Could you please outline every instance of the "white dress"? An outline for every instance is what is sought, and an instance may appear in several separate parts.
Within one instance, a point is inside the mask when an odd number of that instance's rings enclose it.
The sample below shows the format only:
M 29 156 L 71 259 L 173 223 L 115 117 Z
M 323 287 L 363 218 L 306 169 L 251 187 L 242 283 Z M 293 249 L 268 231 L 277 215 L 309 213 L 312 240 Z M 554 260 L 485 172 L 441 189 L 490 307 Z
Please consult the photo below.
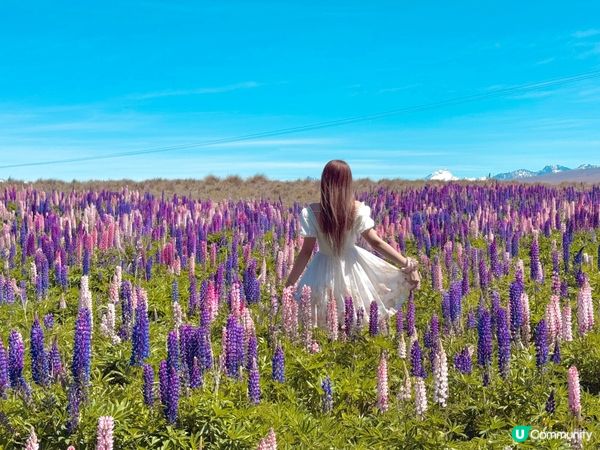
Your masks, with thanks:
M 306 237 L 316 237 L 319 249 L 312 257 L 296 285 L 295 298 L 300 301 L 302 285 L 308 285 L 311 289 L 311 301 L 313 320 L 318 327 L 326 327 L 328 292 L 330 288 L 335 298 L 339 324 L 343 324 L 344 316 L 344 298 L 348 295 L 352 296 L 354 307 L 354 318 L 360 305 L 364 308 L 364 323 L 369 323 L 370 302 L 377 301 L 379 317 L 393 315 L 408 298 L 410 291 L 410 284 L 405 274 L 400 269 L 365 249 L 355 244 L 359 234 L 375 226 L 370 214 L 372 209 L 363 202 L 360 202 L 353 226 L 345 240 L 345 244 L 340 256 L 335 256 L 325 236 L 321 231 L 315 215 L 310 205 L 301 210 L 299 235 Z

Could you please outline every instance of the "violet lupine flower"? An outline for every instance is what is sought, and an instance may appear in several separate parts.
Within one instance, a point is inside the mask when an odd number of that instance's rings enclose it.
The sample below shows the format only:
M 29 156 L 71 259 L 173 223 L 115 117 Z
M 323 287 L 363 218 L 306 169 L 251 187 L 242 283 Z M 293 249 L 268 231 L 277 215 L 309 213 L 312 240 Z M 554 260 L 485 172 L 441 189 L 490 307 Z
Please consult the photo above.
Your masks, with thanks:
M 510 325 L 511 331 L 511 335 L 514 341 L 520 340 L 520 329 L 522 325 L 522 313 L 521 298 L 523 290 L 523 285 L 518 281 L 516 280 L 511 283 L 509 289 L 509 299 L 510 317 L 511 321 Z
M 130 361 L 130 365 L 134 365 L 138 366 L 142 364 L 146 358 L 150 356 L 149 324 L 146 300 L 143 295 L 138 295 L 136 308 L 135 311 L 135 319 L 132 334 L 132 351 Z
M 499 306 L 496 317 L 497 327 L 498 355 L 498 369 L 500 374 L 503 378 L 507 378 L 510 370 L 511 344 L 510 337 L 510 333 L 507 316 L 507 311 L 503 308 Z
M 31 328 L 30 341 L 31 370 L 32 374 L 32 378 L 35 383 L 44 386 L 48 383 L 48 374 L 49 370 L 48 363 L 48 356 L 46 353 L 44 346 L 44 333 L 40 323 L 36 314 Z
M 154 402 L 154 371 L 151 365 L 147 363 L 143 363 L 143 393 L 144 403 L 148 406 L 153 406 Z
M 427 374 L 423 365 L 422 358 L 422 354 L 420 346 L 418 340 L 415 340 L 412 345 L 411 350 L 411 376 L 426 378 Z
M 166 420 L 173 425 L 177 419 L 179 400 L 179 389 L 180 385 L 178 373 L 173 366 L 169 366 L 164 358 L 160 363 L 159 375 L 160 389 L 161 390 L 160 395 Z
M 24 381 L 23 374 L 23 369 L 25 346 L 23 343 L 23 338 L 17 330 L 12 330 L 8 336 L 8 374 L 10 381 L 10 387 L 17 389 L 21 387 Z
M 376 302 L 375 301 L 371 301 L 370 307 L 369 322 L 369 332 L 371 336 L 376 336 L 378 333 L 378 306 Z
M 58 347 L 57 339 L 58 338 L 54 337 L 52 346 L 48 356 L 49 364 L 49 371 L 53 381 L 57 381 L 64 373 L 64 370 L 61 356 Z
M 567 379 L 568 385 L 568 401 L 570 410 L 576 418 L 580 418 L 581 414 L 580 386 L 578 369 L 574 366 L 571 366 L 568 370 L 568 375 Z
M 76 381 L 69 386 L 68 392 L 68 403 L 67 410 L 69 417 L 67 425 L 67 432 L 70 434 L 74 432 L 77 428 L 79 424 L 80 416 L 80 405 L 82 398 L 81 385 Z
M 203 383 L 203 377 L 201 367 L 198 358 L 194 355 L 192 366 L 190 372 L 190 379 L 189 383 L 191 388 L 195 388 L 200 387 Z
M 495 238 L 493 238 L 489 246 L 490 268 L 492 273 L 495 277 L 499 277 L 502 273 L 502 269 L 499 263 L 497 251 L 497 246 Z
M 466 259 L 463 265 L 462 272 L 463 277 L 462 278 L 461 290 L 463 295 L 467 295 L 469 292 L 470 287 L 469 276 L 469 272 L 468 263 Z
M 323 412 L 326 413 L 332 411 L 333 407 L 333 395 L 331 381 L 330 377 L 327 375 L 323 381 L 321 385 L 323 390 L 322 407 Z
M 226 364 L 228 376 L 238 378 L 240 377 L 240 369 L 242 365 L 244 352 L 243 345 L 243 330 L 242 325 L 239 324 L 235 316 L 231 313 L 228 318 L 226 332 Z
M 180 352 L 178 338 L 177 333 L 174 329 L 168 332 L 167 343 L 167 364 L 174 367 L 178 371 L 180 367 L 179 360 Z
M 384 351 L 381 355 L 377 375 L 377 405 L 380 412 L 384 412 L 388 410 L 389 406 L 388 376 L 387 360 L 387 356 Z
M 460 325 L 460 321 L 462 309 L 462 290 L 460 281 L 453 281 L 450 285 L 450 310 L 451 320 L 454 327 L 458 329 Z
M 0 342 L 0 398 L 6 398 L 6 391 L 9 386 L 9 371 L 7 355 L 6 350 L 1 339 Z
M 534 332 L 534 339 L 536 350 L 536 364 L 538 368 L 542 368 L 546 364 L 548 360 L 548 352 L 547 325 L 545 319 L 541 319 L 536 326 Z
M 555 339 L 554 348 L 551 358 L 552 362 L 556 364 L 560 364 L 561 360 L 561 355 L 560 351 L 559 338 Z
M 47 330 L 52 329 L 54 324 L 54 315 L 51 313 L 49 313 L 44 316 L 43 321 L 44 325 Z
M 175 278 L 172 283 L 172 302 L 179 302 L 179 291 L 178 280 Z
M 252 358 L 251 368 L 248 377 L 248 395 L 251 403 L 256 405 L 260 403 L 261 395 L 260 385 L 259 378 L 259 371 L 257 365 L 256 358 Z
M 467 328 L 470 329 L 474 329 L 477 325 L 477 319 L 476 319 L 474 311 L 472 310 L 473 309 L 469 310 L 467 317 Z
M 199 348 L 198 350 L 200 358 L 201 368 L 205 370 L 211 369 L 213 365 L 213 355 L 211 343 L 210 338 L 210 331 L 206 326 L 201 326 L 199 332 Z
M 454 356 L 454 364 L 457 370 L 464 374 L 470 374 L 472 370 L 472 364 L 471 355 L 468 348 L 466 347 Z
M 413 291 L 411 291 L 407 302 L 406 323 L 405 321 L 407 336 L 412 337 L 416 333 L 415 320 L 415 309 L 414 296 Z
M 353 299 L 351 295 L 347 295 L 344 300 L 344 330 L 347 337 L 349 338 L 353 335 L 354 317 L 354 310 Z
M 569 235 L 566 231 L 562 236 L 563 242 L 563 260 L 565 272 L 568 272 L 569 268 L 570 254 L 570 247 L 571 243 L 570 240 Z
M 285 381 L 284 368 L 284 353 L 282 347 L 278 344 L 275 350 L 274 355 L 272 359 L 272 379 L 277 382 L 284 383 Z
M 256 336 L 253 332 L 248 338 L 246 355 L 246 369 L 251 371 L 252 363 L 252 359 L 258 359 L 258 344 Z
M 74 379 L 77 384 L 82 387 L 86 386 L 90 380 L 91 357 L 91 325 L 90 312 L 88 308 L 84 307 L 79 309 L 76 323 L 71 370 Z
M 483 385 L 486 386 L 489 384 L 489 367 L 491 362 L 492 350 L 491 317 L 487 309 L 484 309 L 479 317 L 478 326 L 478 346 L 477 353 L 478 365 L 482 367 L 483 371 Z
M 451 322 L 450 301 L 450 295 L 448 291 L 443 291 L 442 294 L 441 306 L 442 312 L 442 316 L 444 320 L 445 331 L 447 332 L 451 330 L 452 320 Z
M 113 433 L 114 421 L 112 416 L 102 416 L 98 419 L 97 434 L 97 441 L 96 450 L 113 450 Z
M 554 389 L 552 390 L 546 402 L 545 409 L 549 414 L 553 414 L 555 411 L 556 406 Z
M 537 281 L 541 281 L 540 265 L 539 254 L 539 245 L 536 231 L 534 234 L 531 244 L 530 249 L 530 275 L 532 280 Z

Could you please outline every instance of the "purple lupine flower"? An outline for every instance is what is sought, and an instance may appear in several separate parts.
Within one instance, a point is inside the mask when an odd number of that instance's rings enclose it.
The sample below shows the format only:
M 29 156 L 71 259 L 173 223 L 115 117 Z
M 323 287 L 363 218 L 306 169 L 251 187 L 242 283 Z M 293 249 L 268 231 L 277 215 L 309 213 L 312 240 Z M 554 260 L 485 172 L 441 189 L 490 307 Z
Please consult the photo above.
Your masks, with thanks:
M 467 316 L 467 328 L 470 329 L 474 329 L 477 325 L 477 320 L 475 316 L 473 309 L 470 309 Z
M 471 355 L 468 348 L 466 347 L 459 352 L 454 356 L 454 365 L 461 373 L 466 374 L 470 374 L 472 370 L 472 366 Z
M 89 275 L 90 265 L 90 261 L 91 257 L 89 249 L 85 245 L 83 251 L 82 270 L 82 274 L 85 275 Z
M 323 390 L 322 407 L 323 412 L 326 413 L 332 411 L 333 407 L 333 400 L 331 380 L 328 374 L 323 381 L 321 385 Z
M 81 385 L 75 380 L 70 386 L 68 390 L 68 402 L 67 411 L 69 416 L 69 420 L 67 424 L 67 431 L 70 435 L 76 430 L 79 424 L 80 416 L 80 404 L 82 400 L 82 396 Z
M 6 391 L 9 386 L 9 369 L 7 355 L 6 350 L 1 339 L 0 342 L 0 398 L 6 398 Z
M 190 381 L 189 383 L 191 388 L 195 388 L 200 387 L 203 383 L 203 377 L 201 367 L 198 358 L 194 355 L 192 366 L 190 372 Z
M 489 382 L 489 367 L 491 362 L 492 350 L 491 317 L 487 309 L 484 309 L 479 317 L 478 326 L 478 346 L 477 353 L 478 365 L 481 366 L 484 371 L 483 380 L 483 385 L 486 386 Z
M 189 287 L 188 313 L 189 316 L 193 316 L 198 308 L 198 296 L 196 278 L 194 275 L 190 274 L 189 278 L 190 282 Z
M 31 328 L 30 341 L 31 370 L 33 381 L 39 385 L 45 386 L 48 381 L 48 374 L 49 370 L 48 363 L 48 358 L 44 346 L 44 333 L 40 323 L 36 314 Z
M 447 332 L 451 329 L 452 319 L 451 321 L 450 302 L 450 293 L 447 291 L 443 291 L 442 294 L 441 306 L 442 312 L 442 316 L 444 320 L 444 325 Z
M 44 316 L 43 321 L 45 328 L 48 330 L 52 329 L 54 325 L 54 315 L 51 313 L 49 313 Z
M 427 374 L 423 365 L 422 358 L 422 354 L 420 346 L 418 340 L 415 340 L 412 345 L 411 350 L 411 376 L 426 378 Z
M 82 387 L 86 386 L 89 381 L 91 364 L 91 322 L 90 311 L 86 306 L 79 309 L 76 323 L 71 370 L 74 380 Z
M 144 403 L 148 406 L 152 406 L 154 403 L 154 371 L 151 365 L 147 363 L 143 363 L 143 393 Z
M 530 273 L 531 279 L 535 281 L 539 281 L 541 277 L 540 271 L 539 270 L 540 266 L 539 253 L 539 245 L 537 237 L 537 234 L 534 233 L 534 236 L 531 243 L 530 250 Z
M 460 281 L 453 281 L 450 285 L 450 312 L 451 320 L 454 326 L 458 328 L 460 325 L 460 321 L 462 309 L 462 290 Z
M 411 337 L 416 333 L 415 322 L 415 309 L 414 296 L 413 291 L 411 291 L 407 302 L 406 323 L 405 321 L 406 327 L 407 336 Z
M 511 282 L 509 289 L 510 322 L 511 333 L 513 340 L 519 340 L 520 330 L 522 323 L 522 314 L 521 297 L 523 290 L 523 285 L 517 280 Z
M 228 376 L 232 377 L 239 378 L 240 374 L 240 368 L 243 362 L 243 355 L 244 351 L 243 346 L 243 328 L 241 324 L 239 324 L 234 314 L 233 313 L 228 316 L 226 332 L 227 339 L 226 346 L 226 364 Z
M 248 339 L 247 344 L 247 349 L 245 357 L 246 357 L 246 370 L 250 370 L 252 366 L 252 359 L 258 359 L 258 344 L 256 336 L 254 333 L 251 333 Z
M 347 337 L 350 338 L 353 332 L 354 320 L 354 309 L 353 300 L 352 296 L 347 295 L 344 299 L 344 330 Z
M 53 381 L 56 381 L 62 376 L 64 372 L 62 360 L 58 347 L 57 339 L 58 338 L 54 337 L 52 346 L 48 357 L 49 361 L 50 373 Z
M 133 302 L 132 304 L 133 286 L 129 280 L 124 280 L 121 284 L 121 302 L 122 317 L 121 326 L 118 333 L 119 337 L 123 340 L 129 339 L 131 330 L 131 323 L 133 312 Z
M 174 367 L 167 364 L 167 361 L 163 359 L 160 363 L 159 374 L 160 395 L 164 413 L 166 420 L 173 425 L 177 419 L 179 400 L 179 389 L 180 385 L 178 373 Z
M 508 376 L 510 368 L 511 347 L 510 340 L 510 332 L 507 317 L 507 313 L 505 309 L 499 306 L 496 317 L 497 327 L 498 355 L 498 366 L 500 375 L 504 378 Z
M 556 406 L 554 389 L 552 390 L 546 402 L 545 409 L 549 414 L 553 414 L 555 411 Z
M 130 365 L 140 366 L 150 354 L 149 321 L 146 300 L 143 295 L 138 295 L 135 313 L 135 319 L 132 334 L 132 351 L 130 361 Z
M 562 236 L 563 242 L 563 260 L 565 272 L 568 272 L 569 268 L 570 254 L 570 246 L 571 244 L 568 232 L 564 232 Z
M 465 259 L 462 270 L 463 277 L 462 278 L 461 290 L 463 295 L 467 295 L 469 292 L 470 285 L 469 278 L 469 273 L 468 262 L 466 258 Z
M 536 364 L 538 368 L 542 368 L 548 361 L 548 356 L 549 352 L 548 350 L 547 333 L 548 335 L 546 321 L 545 319 L 541 319 L 536 326 L 534 332 L 534 339 L 536 350 Z
M 500 307 L 500 296 L 498 292 L 499 291 L 494 290 L 491 294 L 491 311 L 492 329 L 495 333 L 497 330 L 497 317 L 498 311 Z
M 258 368 L 256 358 L 252 358 L 251 368 L 248 377 L 248 395 L 251 403 L 256 405 L 260 403 L 261 392 L 260 387 L 259 377 L 260 377 Z
M 480 256 L 478 262 L 479 265 L 478 270 L 480 282 L 480 285 L 481 289 L 485 291 L 489 285 L 489 272 L 488 272 L 485 260 L 483 256 Z
M 273 380 L 281 383 L 285 382 L 284 367 L 284 353 L 281 345 L 277 345 L 272 360 L 272 378 Z
M 172 330 L 168 332 L 167 343 L 167 364 L 174 367 L 178 371 L 180 368 L 179 360 L 180 354 L 178 338 L 176 330 Z
M 552 362 L 556 364 L 560 364 L 561 360 L 561 355 L 560 350 L 559 339 L 556 339 L 555 341 L 553 353 L 551 358 Z
M 179 295 L 180 297 L 179 291 L 179 287 L 177 278 L 175 278 L 172 283 L 172 293 L 171 298 L 172 296 L 172 302 L 179 302 Z
M 378 333 L 378 306 L 376 302 L 375 301 L 371 301 L 370 307 L 369 324 L 369 332 L 371 336 L 376 336 Z
M 204 371 L 212 368 L 213 364 L 213 356 L 210 338 L 210 332 L 208 328 L 204 326 L 201 326 L 199 332 L 199 339 L 200 337 L 198 353 L 199 352 L 201 367 Z

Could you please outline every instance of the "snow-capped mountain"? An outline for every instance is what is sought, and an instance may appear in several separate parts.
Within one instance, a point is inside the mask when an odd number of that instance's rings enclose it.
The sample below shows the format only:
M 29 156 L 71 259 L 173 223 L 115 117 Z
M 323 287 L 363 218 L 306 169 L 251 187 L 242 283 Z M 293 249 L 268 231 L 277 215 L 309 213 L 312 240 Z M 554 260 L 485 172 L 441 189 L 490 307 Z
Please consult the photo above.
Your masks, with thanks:
M 560 165 L 548 165 L 538 171 L 532 171 L 524 169 L 520 169 L 510 172 L 500 173 L 493 176 L 492 178 L 500 180 L 515 180 L 534 177 L 549 174 L 554 174 L 574 170 L 568 167 Z M 576 168 L 576 170 L 583 170 L 597 168 L 598 166 L 587 164 L 583 164 Z
M 439 169 L 427 176 L 425 179 L 430 180 L 445 181 L 449 181 L 458 180 L 459 178 L 453 175 L 449 170 L 445 169 Z

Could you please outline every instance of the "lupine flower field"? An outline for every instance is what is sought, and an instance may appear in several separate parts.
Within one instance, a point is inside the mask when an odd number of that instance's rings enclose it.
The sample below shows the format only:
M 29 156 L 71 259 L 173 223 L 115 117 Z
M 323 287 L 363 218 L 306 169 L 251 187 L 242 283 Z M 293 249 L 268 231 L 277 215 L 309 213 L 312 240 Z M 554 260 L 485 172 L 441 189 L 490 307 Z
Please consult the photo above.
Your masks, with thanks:
M 0 447 L 35 449 L 242 449 L 505 448 L 599 448 L 600 442 L 600 348 L 598 291 L 600 287 L 600 188 L 550 187 L 541 185 L 448 183 L 392 191 L 382 188 L 356 196 L 370 206 L 377 231 L 387 242 L 419 260 L 423 286 L 387 321 L 375 305 L 356 305 L 350 297 L 328 306 L 328 329 L 311 327 L 309 286 L 283 287 L 302 242 L 299 231 L 300 202 L 288 207 L 276 200 L 215 201 L 174 196 L 169 198 L 136 191 L 42 191 L 5 184 L 0 201 Z M 554 431 L 591 431 L 591 440 L 514 442 L 510 431 L 518 424 Z

